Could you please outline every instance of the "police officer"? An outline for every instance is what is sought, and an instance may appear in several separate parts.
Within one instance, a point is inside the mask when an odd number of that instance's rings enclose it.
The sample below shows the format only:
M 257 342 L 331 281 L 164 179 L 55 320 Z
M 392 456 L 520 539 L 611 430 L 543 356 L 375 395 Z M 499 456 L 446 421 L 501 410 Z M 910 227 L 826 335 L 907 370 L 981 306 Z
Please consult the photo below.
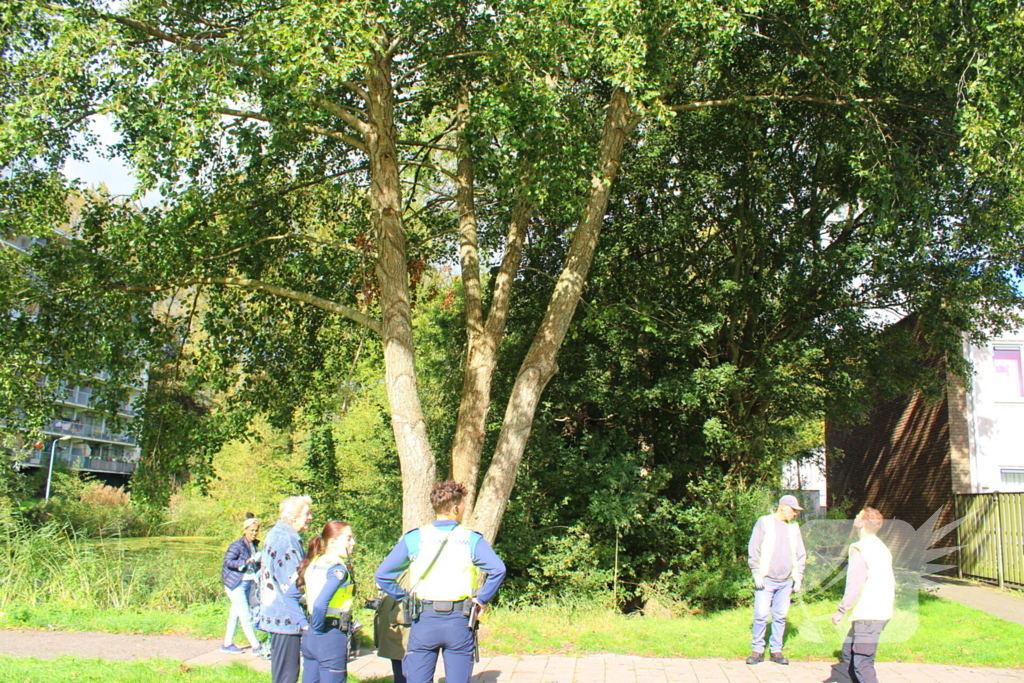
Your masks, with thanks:
M 410 596 L 417 607 L 402 667 L 408 683 L 432 683 L 439 651 L 443 652 L 446 680 L 450 683 L 468 683 L 472 674 L 474 654 L 474 631 L 469 627 L 471 611 L 482 609 L 495 595 L 505 575 L 505 566 L 482 536 L 460 525 L 465 509 L 462 503 L 466 488 L 452 480 L 436 483 L 430 497 L 437 518 L 434 523 L 405 533 L 375 573 L 377 584 L 397 601 Z M 409 591 L 404 590 L 396 581 L 405 570 L 409 571 Z M 478 594 L 476 590 L 478 571 L 486 573 L 486 579 Z
M 351 612 L 355 589 L 354 579 L 349 563 L 355 541 L 351 525 L 340 521 L 332 521 L 326 524 L 321 534 L 311 540 L 306 557 L 298 569 L 302 580 L 286 594 L 291 610 L 301 627 L 302 683 L 343 683 L 347 682 L 348 636 L 352 623 Z M 308 620 L 298 607 L 299 590 L 304 587 L 309 614 Z

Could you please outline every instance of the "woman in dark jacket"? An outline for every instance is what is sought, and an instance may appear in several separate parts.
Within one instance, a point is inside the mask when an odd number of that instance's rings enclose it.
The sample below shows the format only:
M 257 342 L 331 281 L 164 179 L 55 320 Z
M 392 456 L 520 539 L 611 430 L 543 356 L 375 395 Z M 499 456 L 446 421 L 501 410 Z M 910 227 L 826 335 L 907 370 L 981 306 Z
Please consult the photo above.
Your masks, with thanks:
M 249 592 L 252 588 L 254 575 L 253 571 L 260 558 L 259 541 L 255 538 L 260 528 L 259 521 L 249 513 L 243 524 L 243 536 L 232 543 L 226 551 L 222 571 L 222 581 L 231 604 L 224 641 L 221 651 L 232 654 L 237 654 L 244 651 L 233 643 L 237 624 L 241 622 L 243 630 L 252 648 L 252 655 L 260 654 L 260 645 L 253 628 L 249 607 Z

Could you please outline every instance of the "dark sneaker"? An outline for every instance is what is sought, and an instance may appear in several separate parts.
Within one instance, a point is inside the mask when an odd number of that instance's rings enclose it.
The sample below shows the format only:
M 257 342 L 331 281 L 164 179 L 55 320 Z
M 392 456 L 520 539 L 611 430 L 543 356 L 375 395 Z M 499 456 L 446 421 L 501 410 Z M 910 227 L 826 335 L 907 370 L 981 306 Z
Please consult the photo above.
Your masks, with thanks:
M 222 653 L 235 654 L 240 654 L 244 651 L 232 643 L 231 645 L 221 647 L 220 650 Z
M 780 652 L 773 652 L 770 656 L 771 662 L 781 665 L 789 665 L 789 660 Z
M 251 655 L 255 656 L 259 656 L 263 653 L 262 652 L 263 649 L 261 645 L 257 645 L 250 650 Z
M 755 665 L 764 661 L 764 652 L 753 652 L 746 660 L 746 665 Z

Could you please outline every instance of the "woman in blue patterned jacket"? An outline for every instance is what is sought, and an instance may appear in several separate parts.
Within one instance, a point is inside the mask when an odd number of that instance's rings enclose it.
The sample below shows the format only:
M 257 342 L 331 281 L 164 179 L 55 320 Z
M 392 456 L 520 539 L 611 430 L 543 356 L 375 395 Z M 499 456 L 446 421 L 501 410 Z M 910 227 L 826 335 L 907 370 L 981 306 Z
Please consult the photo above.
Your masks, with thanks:
M 253 628 L 249 606 L 249 593 L 252 588 L 254 576 L 253 571 L 255 563 L 259 560 L 259 542 L 256 538 L 260 528 L 259 520 L 249 512 L 242 525 L 243 535 L 229 546 L 225 555 L 222 571 L 222 579 L 224 587 L 231 604 L 223 644 L 221 651 L 232 654 L 238 654 L 244 651 L 233 643 L 237 624 L 241 622 L 243 630 L 255 656 L 260 653 L 260 645 Z
M 300 533 L 306 530 L 312 518 L 311 509 L 311 498 L 307 496 L 293 496 L 282 501 L 279 506 L 279 521 L 267 534 L 264 541 L 259 575 L 260 589 L 260 604 L 257 611 L 256 627 L 271 634 L 271 667 L 272 683 L 296 683 L 299 674 L 300 662 L 301 629 L 298 621 L 292 613 L 285 595 L 298 578 L 298 568 L 305 555 Z

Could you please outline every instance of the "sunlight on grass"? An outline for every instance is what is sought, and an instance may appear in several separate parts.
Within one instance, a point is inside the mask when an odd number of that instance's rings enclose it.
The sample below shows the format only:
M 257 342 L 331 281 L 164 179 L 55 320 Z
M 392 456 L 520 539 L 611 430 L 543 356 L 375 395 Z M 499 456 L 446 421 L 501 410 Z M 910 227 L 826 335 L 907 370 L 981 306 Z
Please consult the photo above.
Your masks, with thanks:
M 583 609 L 567 611 L 534 607 L 512 610 L 496 609 L 487 615 L 480 640 L 485 654 L 553 653 L 572 654 L 603 652 L 659 657 L 714 658 L 741 659 L 749 655 L 751 614 L 749 608 L 739 608 L 706 616 L 662 617 L 626 616 L 607 610 Z M 906 661 L 960 665 L 1024 667 L 1024 626 L 1001 620 L 969 607 L 923 594 L 917 610 L 907 610 L 893 620 L 894 628 L 887 640 L 900 642 L 884 642 L 879 652 L 879 661 Z M 849 623 L 836 628 L 827 620 L 836 605 L 832 602 L 796 603 L 790 611 L 786 640 L 786 654 L 794 659 L 832 661 L 836 659 Z
M 64 657 L 48 660 L 0 656 L 0 668 L 6 680 L 21 683 L 52 683 L 56 681 L 74 681 L 78 683 L 267 683 L 268 675 L 238 662 L 223 666 L 188 667 L 174 660 L 147 660 L 136 662 L 113 661 Z M 350 673 L 348 683 L 389 683 L 391 678 L 369 678 L 361 679 Z

